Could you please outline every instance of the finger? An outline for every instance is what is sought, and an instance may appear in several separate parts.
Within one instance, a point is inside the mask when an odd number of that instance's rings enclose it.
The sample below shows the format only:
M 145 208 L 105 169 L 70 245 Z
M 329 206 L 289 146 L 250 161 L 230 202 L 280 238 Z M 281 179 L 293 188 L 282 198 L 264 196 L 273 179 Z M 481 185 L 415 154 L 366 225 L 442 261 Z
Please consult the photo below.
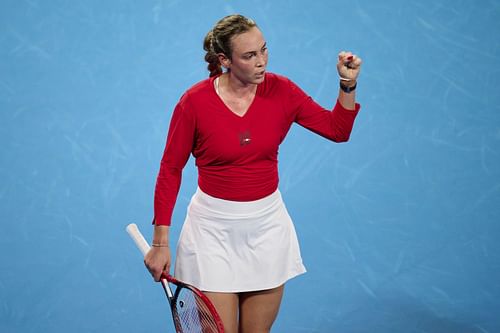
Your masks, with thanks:
M 159 282 L 161 278 L 162 274 L 162 271 L 158 271 L 154 273 L 153 277 L 156 282 Z
M 164 267 L 163 265 L 163 271 L 166 275 L 167 274 L 170 272 L 170 263 L 166 263 Z
M 354 68 L 354 57 L 351 55 L 346 57 L 345 58 L 342 62 L 342 66 L 346 67 L 346 68 L 350 69 Z
M 352 55 L 352 53 L 347 51 L 341 51 L 339 54 L 339 62 L 344 63 L 347 61 L 349 61 L 349 57 L 353 56 Z
M 160 277 L 162 273 L 162 269 L 158 269 L 151 264 L 147 261 L 145 259 L 145 264 L 153 279 L 157 282 L 160 280 Z
M 349 68 L 353 68 L 353 62 L 354 58 L 353 55 L 349 55 L 348 57 L 347 55 L 344 61 L 344 65 Z
M 157 281 L 157 276 L 162 272 L 155 269 L 155 268 L 147 264 L 146 265 L 146 266 L 149 272 L 153 278 L 154 279 Z
M 354 62 L 357 67 L 360 67 L 362 63 L 362 59 L 358 57 L 357 57 Z
M 170 262 L 167 262 L 165 265 L 161 266 L 159 267 L 161 267 L 158 271 L 158 277 L 156 281 L 160 281 L 163 276 L 167 276 L 169 274 L 170 268 Z
M 342 60 L 345 56 L 346 51 L 345 53 L 345 51 L 340 51 L 342 52 L 339 52 L 338 56 L 338 60 L 341 61 L 342 61 Z
M 351 58 L 350 56 L 350 61 L 346 62 L 345 65 L 347 68 L 352 69 L 356 69 L 360 67 L 361 63 L 362 62 L 360 58 L 355 55 L 354 54 Z

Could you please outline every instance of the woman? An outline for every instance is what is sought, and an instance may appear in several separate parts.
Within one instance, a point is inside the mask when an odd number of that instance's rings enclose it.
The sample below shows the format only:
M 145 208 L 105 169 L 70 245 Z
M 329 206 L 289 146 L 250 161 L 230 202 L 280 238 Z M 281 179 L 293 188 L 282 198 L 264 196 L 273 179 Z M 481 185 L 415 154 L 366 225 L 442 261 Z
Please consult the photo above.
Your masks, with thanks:
M 333 141 L 340 142 L 348 140 L 359 106 L 355 101 L 356 82 L 362 60 L 349 52 L 339 53 L 337 68 L 340 76 L 340 88 L 337 103 L 333 111 L 326 110 L 317 104 L 292 82 L 284 77 L 266 72 L 268 52 L 264 37 L 254 21 L 240 15 L 230 15 L 220 20 L 206 36 L 204 43 L 210 78 L 193 86 L 182 96 L 173 113 L 155 190 L 155 211 L 153 245 L 144 262 L 157 282 L 162 273 L 169 271 L 171 262 L 168 235 L 171 216 L 180 185 L 182 171 L 191 153 L 195 157 L 199 175 L 198 188 L 191 201 L 178 243 L 175 270 L 175 277 L 203 290 L 215 306 L 222 319 L 226 332 L 269 332 L 279 310 L 285 281 L 305 272 L 294 228 L 278 189 L 278 175 L 277 158 L 278 149 L 293 121 Z

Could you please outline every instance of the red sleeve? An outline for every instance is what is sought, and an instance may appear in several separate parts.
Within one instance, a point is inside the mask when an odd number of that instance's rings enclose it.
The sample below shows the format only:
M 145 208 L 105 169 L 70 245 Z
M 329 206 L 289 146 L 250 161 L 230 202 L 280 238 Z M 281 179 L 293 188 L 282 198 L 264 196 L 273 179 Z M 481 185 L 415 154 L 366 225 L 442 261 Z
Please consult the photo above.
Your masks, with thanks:
M 294 121 L 306 128 L 328 139 L 337 142 L 343 142 L 348 141 L 356 117 L 361 106 L 356 103 L 354 111 L 346 109 L 337 101 L 333 111 L 325 109 L 316 103 L 311 97 L 307 95 L 296 85 L 292 81 L 288 81 L 290 86 L 290 91 L 289 106 L 294 116 Z
M 193 147 L 195 128 L 195 122 L 193 114 L 193 110 L 187 107 L 187 95 L 184 95 L 175 108 L 173 113 L 168 132 L 166 144 L 161 162 L 154 195 L 154 216 L 153 223 L 157 225 L 170 225 L 172 214 L 179 190 L 181 182 L 182 171 L 188 160 Z

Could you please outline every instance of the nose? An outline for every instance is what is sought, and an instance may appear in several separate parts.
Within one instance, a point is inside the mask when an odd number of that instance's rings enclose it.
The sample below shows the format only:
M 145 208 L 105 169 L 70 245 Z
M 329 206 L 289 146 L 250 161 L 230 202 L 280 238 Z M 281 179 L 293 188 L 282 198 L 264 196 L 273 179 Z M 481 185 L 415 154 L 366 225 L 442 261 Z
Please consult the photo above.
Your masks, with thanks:
M 265 54 L 258 54 L 257 57 L 257 61 L 256 66 L 260 68 L 265 66 L 267 62 L 267 55 Z

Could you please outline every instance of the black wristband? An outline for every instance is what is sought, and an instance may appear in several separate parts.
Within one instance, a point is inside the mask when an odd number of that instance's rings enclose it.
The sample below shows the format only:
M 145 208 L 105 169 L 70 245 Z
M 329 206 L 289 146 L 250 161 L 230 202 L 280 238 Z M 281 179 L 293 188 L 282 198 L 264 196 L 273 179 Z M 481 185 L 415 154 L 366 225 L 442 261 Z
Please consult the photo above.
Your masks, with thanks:
M 347 86 L 345 86 L 342 82 L 341 80 L 340 82 L 340 89 L 344 92 L 346 93 L 350 93 L 356 89 L 357 83 L 357 82 L 352 86 L 351 87 Z

